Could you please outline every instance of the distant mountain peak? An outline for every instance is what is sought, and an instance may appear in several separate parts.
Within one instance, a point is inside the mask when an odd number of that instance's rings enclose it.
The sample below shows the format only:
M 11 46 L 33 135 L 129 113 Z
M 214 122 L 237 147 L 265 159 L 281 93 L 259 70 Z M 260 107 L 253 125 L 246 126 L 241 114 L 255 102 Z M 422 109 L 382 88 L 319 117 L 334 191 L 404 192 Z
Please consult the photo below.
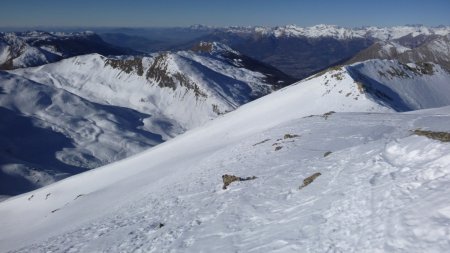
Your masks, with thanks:
M 196 24 L 189 26 L 189 29 L 196 30 L 205 30 L 214 29 L 214 27 L 212 26 L 210 26 L 202 24 Z
M 225 52 L 234 54 L 239 55 L 240 53 L 232 49 L 228 46 L 222 43 L 213 41 L 213 42 L 202 41 L 192 47 L 192 50 L 196 52 L 203 52 L 212 54 L 221 53 Z
M 27 31 L 28 32 L 10 32 L 0 33 L 0 69 L 13 69 L 17 68 L 38 66 L 43 64 L 50 63 L 66 58 L 79 55 L 94 53 L 99 53 L 105 55 L 113 55 L 136 54 L 133 50 L 114 46 L 105 42 L 95 33 L 91 31 L 77 32 L 69 32 L 71 33 L 62 32 Z

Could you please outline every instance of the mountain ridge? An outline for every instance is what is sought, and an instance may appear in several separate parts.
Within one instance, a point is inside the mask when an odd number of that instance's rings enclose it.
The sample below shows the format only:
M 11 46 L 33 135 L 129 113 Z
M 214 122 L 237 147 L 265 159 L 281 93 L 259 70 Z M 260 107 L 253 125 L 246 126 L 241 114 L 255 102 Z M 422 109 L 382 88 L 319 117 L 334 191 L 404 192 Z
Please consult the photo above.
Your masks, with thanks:
M 68 176 L 124 158 L 158 144 L 234 109 L 243 104 L 287 85 L 292 79 L 274 68 L 269 68 L 236 52 L 220 51 L 213 54 L 187 51 L 176 53 L 164 52 L 147 56 L 128 56 L 106 57 L 99 54 L 92 54 L 77 56 L 41 66 L 14 70 L 7 72 L 0 72 L 0 105 L 9 119 L 0 130 L 0 138 L 5 145 L 0 150 L 0 195 L 13 195 L 34 189 Z M 26 128 L 30 135 L 26 141 L 18 141 L 21 137 L 19 130 L 7 127 L 17 124 Z M 48 141 L 42 142 L 35 138 L 40 133 L 47 133 Z M 38 148 L 42 151 L 42 155 L 35 155 L 32 150 Z M 14 179 L 17 185 L 6 183 Z

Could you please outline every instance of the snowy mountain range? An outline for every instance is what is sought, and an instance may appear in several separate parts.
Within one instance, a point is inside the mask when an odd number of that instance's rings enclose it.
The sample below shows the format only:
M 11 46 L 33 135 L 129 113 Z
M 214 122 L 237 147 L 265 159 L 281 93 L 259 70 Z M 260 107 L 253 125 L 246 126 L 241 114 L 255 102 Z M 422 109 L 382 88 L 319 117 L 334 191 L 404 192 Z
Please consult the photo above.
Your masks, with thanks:
M 82 32 L 70 33 L 33 31 L 31 32 L 10 32 L 0 33 L 0 70 L 3 70 L 35 66 L 58 61 L 62 59 L 78 55 L 93 53 L 97 53 L 105 55 L 119 55 L 136 53 L 133 50 L 117 47 L 104 42 L 99 36 L 92 32 Z
M 0 106 L 3 112 L 0 135 L 3 145 L 0 155 L 1 159 L 0 195 L 10 196 L 37 188 L 74 174 L 119 160 L 158 144 L 234 109 L 243 104 L 290 84 L 291 78 L 279 71 L 249 58 L 223 45 L 215 43 L 201 43 L 194 51 L 164 52 L 145 57 L 133 56 L 110 58 L 97 54 L 91 54 L 73 57 L 54 63 L 32 68 L 25 68 L 0 73 Z
M 408 47 L 417 47 L 418 45 L 410 46 L 412 40 L 416 43 L 423 43 L 428 37 L 449 35 L 450 30 L 449 26 L 429 27 L 418 25 L 411 26 L 346 28 L 333 25 L 321 25 L 303 27 L 292 25 L 273 27 L 221 27 L 193 26 L 185 28 L 155 28 L 117 29 L 94 28 L 99 34 L 99 36 L 91 32 L 42 32 L 0 33 L 0 69 L 10 69 L 20 67 L 35 66 L 73 56 L 91 53 L 98 53 L 104 55 L 116 55 L 137 54 L 136 50 L 151 53 L 166 50 L 175 51 L 188 49 L 202 41 L 217 41 L 225 44 L 253 58 L 273 66 L 298 79 L 303 79 L 318 71 L 334 65 L 342 63 L 352 58 L 360 51 L 369 47 L 376 41 L 385 41 L 398 40 L 401 45 Z M 135 50 L 126 50 L 130 48 Z
M 410 35 L 414 37 L 421 35 L 446 35 L 450 33 L 450 26 L 428 27 L 421 25 L 398 26 L 390 27 L 375 27 L 347 28 L 334 25 L 319 24 L 309 27 L 303 27 L 295 25 L 290 25 L 274 27 L 237 27 L 221 28 L 226 31 L 233 33 L 253 33 L 278 37 L 301 37 L 316 38 L 327 37 L 342 40 L 358 38 L 371 38 L 381 40 L 389 40 L 398 39 L 405 36 Z
M 450 147 L 444 141 L 450 140 L 450 108 L 415 110 L 450 105 L 449 73 L 436 64 L 425 65 L 403 64 L 393 60 L 372 60 L 328 70 L 242 106 L 236 110 L 139 154 L 97 169 L 71 177 L 48 186 L 7 200 L 0 204 L 0 251 L 30 252 L 63 251 L 88 252 L 136 251 L 155 252 L 200 252 L 204 251 L 227 252 L 327 252 L 423 252 L 445 252 L 450 246 L 447 228 L 450 217 L 450 206 L 446 198 L 450 194 L 449 165 Z M 224 191 L 221 180 L 226 173 L 246 179 L 231 184 Z
M 198 40 L 213 41 L 219 41 L 249 56 L 276 67 L 286 73 L 299 79 L 305 78 L 317 72 L 337 64 L 341 64 L 352 58 L 362 50 L 371 47 L 376 41 L 392 41 L 409 48 L 416 47 L 433 37 L 446 36 L 450 33 L 450 27 L 446 26 L 436 27 L 414 26 L 399 26 L 387 28 L 368 27 L 358 28 L 347 28 L 331 25 L 318 25 L 310 27 L 302 27 L 293 25 L 278 27 L 232 27 L 211 29 L 210 33 L 190 41 L 196 44 Z M 190 47 L 191 43 L 186 43 L 184 47 Z

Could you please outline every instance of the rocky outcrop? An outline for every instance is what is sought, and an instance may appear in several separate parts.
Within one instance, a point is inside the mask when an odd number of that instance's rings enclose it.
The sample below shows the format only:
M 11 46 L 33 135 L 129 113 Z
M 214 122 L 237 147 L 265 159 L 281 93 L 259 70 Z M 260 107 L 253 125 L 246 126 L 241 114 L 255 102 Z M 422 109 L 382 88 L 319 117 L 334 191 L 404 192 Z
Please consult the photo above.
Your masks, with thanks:
M 105 64 L 105 66 L 110 66 L 116 69 L 120 69 L 126 73 L 129 74 L 134 71 L 137 75 L 141 76 L 145 73 L 144 72 L 142 61 L 142 57 L 134 57 L 131 59 L 127 59 L 123 60 L 119 59 L 115 59 L 109 58 L 111 59 L 106 59 Z

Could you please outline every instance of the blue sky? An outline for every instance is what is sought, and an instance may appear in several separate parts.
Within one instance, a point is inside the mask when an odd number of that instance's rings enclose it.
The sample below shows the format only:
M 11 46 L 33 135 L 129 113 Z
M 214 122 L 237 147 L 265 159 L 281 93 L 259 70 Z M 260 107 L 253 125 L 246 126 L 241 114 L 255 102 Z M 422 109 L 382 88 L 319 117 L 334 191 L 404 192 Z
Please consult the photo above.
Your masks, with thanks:
M 272 26 L 290 24 L 305 26 L 320 24 L 334 24 L 347 27 L 354 27 L 367 25 L 386 26 L 410 24 L 422 24 L 433 26 L 442 24 L 450 26 L 450 0 L 314 0 L 310 1 L 302 0 L 229 0 L 225 1 L 205 0 L 122 0 L 38 0 L 9 0 L 2 2 L 0 12 L 0 27 L 59 26 L 120 26 L 125 27 L 188 26 L 194 24 L 201 24 L 217 26 L 242 25 L 261 25 Z

